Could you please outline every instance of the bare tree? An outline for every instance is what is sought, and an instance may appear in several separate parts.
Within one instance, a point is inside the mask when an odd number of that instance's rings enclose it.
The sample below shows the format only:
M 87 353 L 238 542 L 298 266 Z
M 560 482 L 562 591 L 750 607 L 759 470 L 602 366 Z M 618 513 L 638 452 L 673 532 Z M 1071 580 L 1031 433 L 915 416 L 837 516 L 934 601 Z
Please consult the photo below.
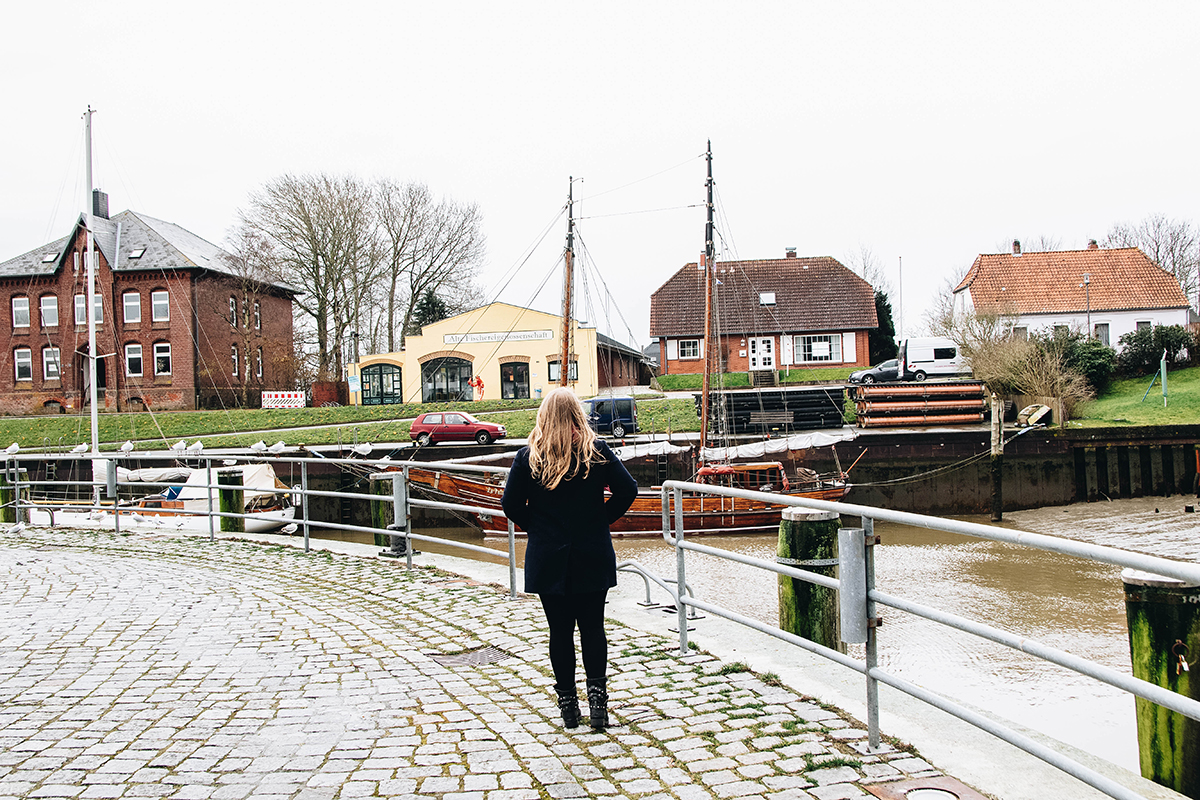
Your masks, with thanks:
M 1103 243 L 1105 247 L 1138 247 L 1157 265 L 1177 278 L 1186 296 L 1200 311 L 1200 297 L 1196 294 L 1200 288 L 1200 230 L 1190 222 L 1169 219 L 1163 214 L 1152 214 L 1136 224 L 1118 223 L 1111 227 Z
M 251 195 L 249 208 L 241 213 L 241 223 L 269 243 L 277 279 L 304 292 L 294 300 L 298 310 L 311 321 L 315 334 L 318 379 L 327 380 L 340 375 L 342 368 L 342 344 L 351 329 L 357 330 L 370 295 L 367 289 L 376 283 L 379 253 L 371 188 L 353 176 L 287 175 L 268 182 L 262 190 Z
M 924 315 L 927 327 L 933 335 L 951 338 L 955 327 L 955 296 L 954 291 L 966 276 L 970 269 L 970 265 L 966 265 L 957 268 L 945 278 L 933 297 L 931 305 Z
M 885 270 L 880 260 L 869 246 L 860 244 L 857 250 L 850 253 L 846 260 L 846 266 L 869 283 L 873 288 L 886 294 L 890 294 L 891 289 L 890 282 L 886 277 Z
M 1022 252 L 1050 252 L 1062 249 L 1062 241 L 1060 237 L 1056 237 L 1045 234 L 1041 234 L 1035 237 L 1024 238 L 1020 237 L 1011 237 L 1000 242 L 996 247 L 996 253 L 1006 253 L 1012 250 L 1015 242 L 1019 242 Z

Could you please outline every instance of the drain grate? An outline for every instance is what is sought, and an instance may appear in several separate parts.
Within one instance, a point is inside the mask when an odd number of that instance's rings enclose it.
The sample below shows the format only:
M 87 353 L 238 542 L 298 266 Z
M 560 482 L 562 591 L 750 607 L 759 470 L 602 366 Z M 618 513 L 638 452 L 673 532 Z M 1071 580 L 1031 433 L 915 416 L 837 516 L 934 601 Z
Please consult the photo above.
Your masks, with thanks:
M 514 657 L 510 654 L 493 646 L 489 646 L 479 649 L 450 654 L 429 654 L 430 658 L 440 665 L 448 668 L 468 666 L 477 666 L 495 663 Z

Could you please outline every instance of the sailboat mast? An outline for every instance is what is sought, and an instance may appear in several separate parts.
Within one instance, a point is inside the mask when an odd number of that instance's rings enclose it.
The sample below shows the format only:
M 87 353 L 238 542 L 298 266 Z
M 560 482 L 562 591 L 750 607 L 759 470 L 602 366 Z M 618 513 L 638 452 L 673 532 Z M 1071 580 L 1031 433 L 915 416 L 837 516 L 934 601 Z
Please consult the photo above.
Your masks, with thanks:
M 92 136 L 91 117 L 95 113 L 89 106 L 85 114 L 86 140 L 86 171 L 87 193 L 85 205 L 87 234 L 87 309 L 89 350 L 88 355 L 89 370 L 90 416 L 92 453 L 98 456 L 98 396 L 96 359 L 97 355 L 95 320 L 95 272 L 96 260 L 94 238 L 94 211 L 92 161 Z
M 701 448 L 708 447 L 708 427 L 710 380 L 712 357 L 715 345 L 712 339 L 712 322 L 713 288 L 715 268 L 714 227 L 714 210 L 712 164 L 711 139 L 707 144 L 706 160 L 707 164 L 707 217 L 705 238 L 704 269 L 705 291 L 704 336 L 702 345 L 704 349 L 702 387 L 700 408 L 701 438 Z
M 571 347 L 571 323 L 573 268 L 573 175 L 569 180 L 569 190 L 567 207 L 568 211 L 568 223 L 567 240 L 565 256 L 565 268 L 563 298 L 562 327 L 559 386 L 567 386 L 569 381 L 569 374 Z

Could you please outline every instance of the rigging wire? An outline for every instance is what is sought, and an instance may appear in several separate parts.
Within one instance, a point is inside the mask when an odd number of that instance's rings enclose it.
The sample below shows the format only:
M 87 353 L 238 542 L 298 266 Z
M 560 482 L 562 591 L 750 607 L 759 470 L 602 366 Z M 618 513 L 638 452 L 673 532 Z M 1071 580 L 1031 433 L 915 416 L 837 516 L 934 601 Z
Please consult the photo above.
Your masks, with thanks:
M 680 168 L 698 159 L 706 157 L 704 152 L 698 155 L 687 159 L 673 166 L 662 170 L 619 186 L 590 195 L 586 198 L 581 198 L 580 203 L 585 199 L 592 199 L 603 196 L 610 193 L 618 191 L 654 178 Z
M 703 203 L 686 205 L 657 208 L 623 212 L 616 212 L 608 214 L 603 214 L 575 217 L 576 221 L 635 215 L 687 209 L 703 207 Z

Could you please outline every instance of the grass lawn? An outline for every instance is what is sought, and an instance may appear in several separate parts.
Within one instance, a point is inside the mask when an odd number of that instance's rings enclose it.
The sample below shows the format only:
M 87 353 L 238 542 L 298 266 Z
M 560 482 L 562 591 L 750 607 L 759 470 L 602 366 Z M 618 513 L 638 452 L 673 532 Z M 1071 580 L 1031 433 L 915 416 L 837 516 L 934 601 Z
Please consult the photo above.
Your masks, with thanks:
M 1104 396 L 1086 404 L 1077 411 L 1078 416 L 1071 424 L 1080 423 L 1086 426 L 1195 424 L 1200 423 L 1200 367 L 1167 372 L 1167 408 L 1163 408 L 1162 384 L 1158 381 L 1146 396 L 1147 389 L 1151 384 L 1152 376 L 1117 381 Z

